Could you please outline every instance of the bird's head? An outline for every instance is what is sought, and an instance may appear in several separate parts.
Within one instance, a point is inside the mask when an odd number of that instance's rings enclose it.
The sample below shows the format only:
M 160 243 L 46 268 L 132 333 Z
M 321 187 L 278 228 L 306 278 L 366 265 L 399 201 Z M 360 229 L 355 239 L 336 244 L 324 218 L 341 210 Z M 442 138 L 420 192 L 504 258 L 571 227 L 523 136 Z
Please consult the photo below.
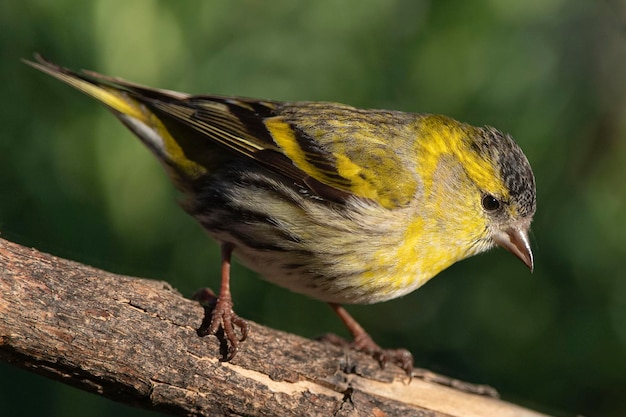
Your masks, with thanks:
M 448 244 L 454 244 L 463 249 L 459 259 L 482 252 L 496 245 L 501 246 L 516 256 L 532 271 L 534 262 L 528 236 L 531 222 L 536 209 L 536 198 L 535 181 L 529 162 L 520 148 L 510 136 L 490 127 L 478 128 L 463 124 L 442 116 L 431 116 L 422 122 L 422 133 L 427 132 L 421 151 L 423 159 L 421 164 L 427 171 L 424 176 L 427 182 L 423 189 L 428 190 L 430 205 L 437 213 L 434 217 L 440 219 L 441 232 L 447 236 Z

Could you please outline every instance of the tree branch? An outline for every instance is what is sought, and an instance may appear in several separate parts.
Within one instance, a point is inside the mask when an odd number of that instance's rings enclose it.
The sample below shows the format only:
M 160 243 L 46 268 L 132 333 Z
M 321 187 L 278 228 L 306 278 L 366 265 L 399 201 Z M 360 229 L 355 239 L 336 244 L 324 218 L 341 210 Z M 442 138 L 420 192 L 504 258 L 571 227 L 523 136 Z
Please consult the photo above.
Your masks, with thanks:
M 250 336 L 231 363 L 219 362 L 219 343 L 215 337 L 198 337 L 196 332 L 204 316 L 203 308 L 196 302 L 185 299 L 166 283 L 117 275 L 46 254 L 0 239 L 0 359 L 26 369 L 120 402 L 177 415 L 235 415 L 258 416 L 276 415 L 365 416 L 540 416 L 535 412 L 492 398 L 472 394 L 416 378 L 409 384 L 402 371 L 392 366 L 382 371 L 374 360 L 361 354 L 250 323 Z

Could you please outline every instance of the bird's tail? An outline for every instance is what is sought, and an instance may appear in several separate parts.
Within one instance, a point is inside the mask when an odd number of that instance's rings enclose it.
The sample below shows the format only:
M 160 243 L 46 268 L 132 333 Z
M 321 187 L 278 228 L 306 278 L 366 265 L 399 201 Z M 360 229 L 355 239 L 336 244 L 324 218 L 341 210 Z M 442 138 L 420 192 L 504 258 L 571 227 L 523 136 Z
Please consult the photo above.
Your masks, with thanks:
M 195 140 L 196 133 L 174 120 L 166 119 L 153 110 L 152 103 L 175 103 L 190 97 L 186 94 L 165 90 L 153 89 L 119 79 L 88 71 L 76 72 L 50 62 L 39 55 L 35 55 L 35 61 L 22 60 L 27 64 L 58 79 L 103 103 L 155 154 L 178 187 L 184 191 L 213 168 L 216 150 L 216 146 L 208 141 Z

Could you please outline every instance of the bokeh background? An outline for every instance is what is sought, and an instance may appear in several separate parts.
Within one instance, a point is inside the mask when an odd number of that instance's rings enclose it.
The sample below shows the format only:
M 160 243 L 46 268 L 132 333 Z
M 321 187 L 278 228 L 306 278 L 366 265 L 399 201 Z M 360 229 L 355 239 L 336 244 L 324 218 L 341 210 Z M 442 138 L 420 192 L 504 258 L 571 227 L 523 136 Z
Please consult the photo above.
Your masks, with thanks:
M 515 136 L 534 167 L 538 189 L 538 210 L 532 230 L 537 269 L 532 275 L 513 257 L 501 249 L 456 264 L 414 294 L 387 303 L 349 308 L 382 346 L 410 348 L 420 366 L 458 378 L 496 386 L 505 399 L 556 415 L 626 416 L 626 118 L 626 3 L 622 0 L 478 0 L 469 2 L 446 0 L 263 1 L 259 0 L 166 1 L 150 0 L 29 0 L 0 2 L 0 231 L 4 238 L 112 271 L 168 281 L 188 297 L 200 286 L 218 286 L 218 248 L 175 203 L 177 196 L 154 158 L 101 105 L 19 62 L 36 51 L 66 66 L 91 69 L 149 85 L 176 90 L 291 100 L 330 100 L 366 107 L 440 113 L 477 125 L 491 124 Z M 0 363 L 0 414 L 7 416 L 147 416 L 156 414 L 118 404 Z M 263 282 L 242 267 L 235 266 L 233 288 L 237 311 L 248 319 L 309 337 L 331 331 L 346 334 L 327 306 Z

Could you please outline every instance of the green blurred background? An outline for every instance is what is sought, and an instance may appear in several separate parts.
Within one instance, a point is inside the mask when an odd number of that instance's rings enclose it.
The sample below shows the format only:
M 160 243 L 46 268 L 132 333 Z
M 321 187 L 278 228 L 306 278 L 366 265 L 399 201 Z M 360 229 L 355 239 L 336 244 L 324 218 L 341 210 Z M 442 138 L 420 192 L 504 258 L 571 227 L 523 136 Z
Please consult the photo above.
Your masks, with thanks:
M 18 62 L 36 51 L 66 66 L 91 69 L 149 85 L 176 90 L 291 100 L 332 100 L 359 106 L 445 114 L 476 125 L 491 124 L 515 136 L 534 167 L 538 188 L 538 210 L 532 230 L 537 269 L 532 275 L 513 257 L 501 249 L 455 265 L 415 293 L 398 300 L 371 306 L 349 308 L 382 346 L 403 346 L 415 353 L 416 365 L 459 378 L 497 386 L 505 399 L 557 415 L 620 416 L 626 415 L 626 220 L 626 7 L 625 1 L 524 0 L 421 0 L 288 1 L 29 0 L 0 2 L 0 190 L 0 231 L 4 238 L 119 273 L 167 280 L 188 297 L 200 286 L 218 286 L 218 248 L 175 203 L 176 195 L 155 159 L 101 105 Z M 0 413 L 4 416 L 145 416 L 157 414 L 129 408 L 0 363 Z M 251 320 L 309 337 L 330 331 L 346 334 L 328 307 L 259 280 L 244 268 L 235 266 L 233 288 L 237 312 Z

